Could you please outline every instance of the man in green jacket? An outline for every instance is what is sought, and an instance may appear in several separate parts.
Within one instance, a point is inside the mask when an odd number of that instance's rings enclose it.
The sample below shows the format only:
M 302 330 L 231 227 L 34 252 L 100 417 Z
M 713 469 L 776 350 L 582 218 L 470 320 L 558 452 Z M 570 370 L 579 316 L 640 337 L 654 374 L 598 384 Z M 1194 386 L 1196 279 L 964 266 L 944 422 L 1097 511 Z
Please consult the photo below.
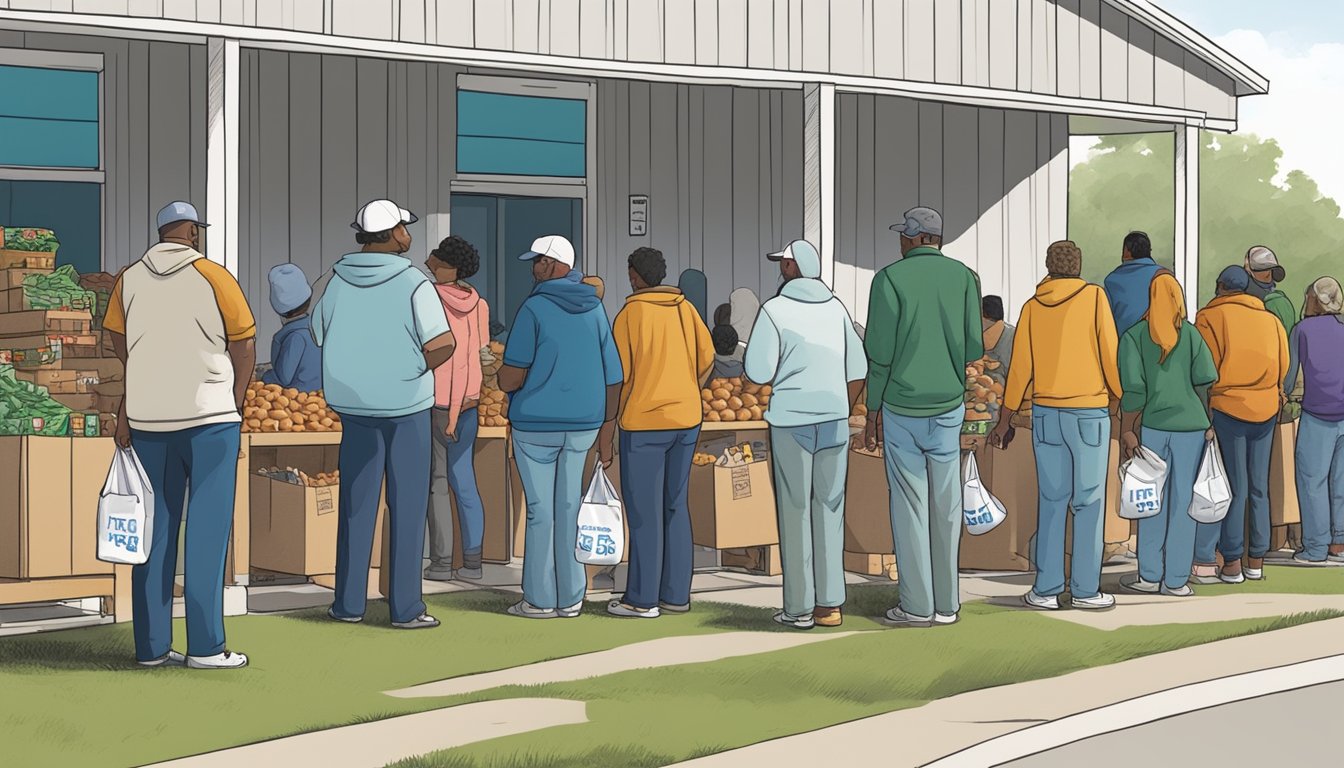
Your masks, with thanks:
M 1297 320 L 1297 313 L 1290 299 L 1278 286 L 1286 278 L 1286 272 L 1279 262 L 1275 253 L 1267 247 L 1258 245 L 1249 249 L 1246 258 L 1245 267 L 1252 279 L 1246 292 L 1263 300 L 1266 309 L 1279 318 L 1284 327 L 1286 333 L 1290 335 Z
M 962 522 L 960 470 L 960 433 L 964 418 L 965 366 L 983 356 L 980 291 L 977 277 L 968 267 L 942 254 L 942 216 L 935 210 L 920 206 L 905 213 L 904 222 L 890 228 L 900 233 L 903 258 L 878 272 L 873 281 L 864 343 L 869 362 L 867 390 L 868 423 L 864 439 L 870 451 L 882 442 L 890 490 L 890 508 L 896 553 L 901 572 L 900 603 L 887 612 L 889 622 L 912 627 L 956 623 L 959 609 L 958 554 Z

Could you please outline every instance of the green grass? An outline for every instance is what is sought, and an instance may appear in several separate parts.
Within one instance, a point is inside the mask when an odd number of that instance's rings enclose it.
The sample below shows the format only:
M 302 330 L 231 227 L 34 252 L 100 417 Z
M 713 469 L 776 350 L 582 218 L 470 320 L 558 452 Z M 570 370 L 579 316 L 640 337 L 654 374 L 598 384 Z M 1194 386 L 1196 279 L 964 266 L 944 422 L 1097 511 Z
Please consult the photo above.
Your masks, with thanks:
M 963 623 L 949 628 L 872 632 L 778 652 L 695 665 L 621 673 L 581 682 L 504 689 L 442 701 L 447 704 L 507 697 L 552 697 L 586 701 L 589 722 L 475 744 L 394 763 L 395 768 L 589 768 L 593 766 L 661 766 L 724 750 L 911 707 L 972 690 L 1049 677 L 1213 641 L 1287 627 L 1344 614 L 1325 612 L 1274 619 L 1129 628 L 1105 632 L 1022 611 L 975 604 L 965 607 Z
M 1344 594 L 1344 567 L 1312 567 L 1267 565 L 1265 569 L 1265 579 L 1260 581 L 1246 581 L 1238 585 L 1192 585 L 1198 595 L 1220 596 L 1242 593 L 1271 594 L 1338 595 Z

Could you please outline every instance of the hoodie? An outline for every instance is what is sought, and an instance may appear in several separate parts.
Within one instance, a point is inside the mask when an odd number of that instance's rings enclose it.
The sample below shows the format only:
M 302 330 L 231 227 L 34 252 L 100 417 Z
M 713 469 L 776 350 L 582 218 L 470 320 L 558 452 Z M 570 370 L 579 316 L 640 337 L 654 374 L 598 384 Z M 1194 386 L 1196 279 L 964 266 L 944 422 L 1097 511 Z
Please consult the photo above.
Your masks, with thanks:
M 1297 312 L 1288 296 L 1281 290 L 1275 287 L 1263 295 L 1263 303 L 1266 309 L 1277 317 L 1283 325 L 1286 333 L 1291 334 L 1297 321 Z
M 162 242 L 151 249 L 117 279 L 104 321 L 105 330 L 125 335 L 128 353 L 125 376 L 125 404 L 127 420 L 133 429 L 146 432 L 174 432 L 203 426 L 242 423 L 235 392 L 235 374 L 227 344 L 256 337 L 255 320 L 239 285 L 229 272 L 189 246 Z
M 1070 409 L 1108 408 L 1111 398 L 1119 399 L 1123 391 L 1118 368 L 1118 344 L 1115 321 L 1103 289 L 1078 278 L 1049 278 L 1039 284 L 1035 295 L 1023 308 L 1016 331 L 1013 352 L 1005 392 L 1004 407 L 1012 411 L 1020 410 L 1027 392 L 1031 390 L 1034 404 L 1051 408 Z
M 1147 312 L 1149 305 L 1151 284 L 1155 276 L 1164 268 L 1151 258 L 1126 260 L 1105 278 L 1104 287 L 1116 325 L 1118 335 L 1122 335 L 1141 320 Z
M 821 280 L 809 278 L 797 278 L 786 283 L 780 294 L 766 302 L 756 319 L 745 357 L 745 373 L 752 382 L 773 387 L 765 419 L 773 427 L 787 428 L 816 425 L 847 420 L 850 412 L 847 382 L 863 380 L 868 370 L 862 343 L 855 330 L 853 321 L 843 304 Z
M 433 284 L 404 257 L 397 254 L 364 252 L 345 255 L 332 269 L 332 276 L 312 313 L 312 334 L 322 350 L 324 394 L 329 405 L 340 414 L 374 418 L 396 418 L 429 409 L 434 404 L 434 377 L 425 364 L 423 349 L 428 342 L 449 332 L 450 326 Z
M 1283 386 L 1291 364 L 1287 336 L 1281 322 L 1265 309 L 1261 300 L 1247 294 L 1235 294 L 1215 298 L 1198 313 L 1195 324 L 1211 351 L 1219 375 L 1210 390 L 1210 408 L 1245 422 L 1262 423 L 1275 419 L 1280 414 Z
M 474 288 L 466 284 L 440 284 L 435 286 L 457 346 L 453 356 L 434 371 L 435 385 L 435 406 L 448 411 L 448 426 L 456 435 L 456 427 L 464 405 L 469 402 L 479 402 L 483 377 L 480 350 L 488 344 L 489 314 L 488 305 Z
M 710 334 L 697 310 L 678 288 L 656 287 L 636 292 L 627 298 L 624 306 L 614 319 L 612 331 L 625 379 L 620 402 L 620 428 L 626 431 L 686 430 L 700 426 L 703 413 L 701 387 L 714 365 L 714 351 Z
M 504 351 L 504 365 L 528 370 L 522 388 L 510 396 L 509 421 L 516 430 L 526 432 L 561 432 L 597 430 L 606 419 L 606 387 L 622 383 L 622 364 L 613 340 L 611 326 L 593 287 L 582 283 L 582 274 L 574 269 L 566 276 L 537 284 L 516 315 Z
M 262 383 L 279 385 L 284 388 L 293 388 L 303 392 L 314 392 L 322 389 L 321 368 L 321 351 L 313 340 L 310 314 L 305 314 L 300 317 L 285 321 L 280 330 L 273 335 L 271 346 L 271 361 L 272 369 L 261 377 Z

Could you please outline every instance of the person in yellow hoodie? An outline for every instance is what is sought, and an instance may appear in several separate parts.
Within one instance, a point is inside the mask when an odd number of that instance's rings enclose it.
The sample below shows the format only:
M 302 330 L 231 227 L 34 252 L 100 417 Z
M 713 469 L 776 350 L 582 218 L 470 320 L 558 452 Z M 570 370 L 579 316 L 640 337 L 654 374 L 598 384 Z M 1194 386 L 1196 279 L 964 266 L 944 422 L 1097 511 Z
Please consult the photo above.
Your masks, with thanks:
M 677 288 L 662 286 L 668 270 L 662 252 L 643 246 L 628 256 L 630 285 L 633 291 L 613 322 L 613 338 L 626 374 L 619 401 L 620 471 L 630 535 L 627 587 L 623 597 L 609 602 L 608 613 L 627 618 L 658 618 L 663 610 L 678 613 L 689 611 L 693 553 L 688 497 L 690 471 L 702 420 L 701 387 L 713 368 L 715 354 L 711 336 L 697 310 Z M 598 438 L 600 445 L 610 445 L 617 422 L 607 422 Z
M 1219 378 L 1209 391 L 1209 406 L 1232 493 L 1231 505 L 1222 523 L 1201 524 L 1196 535 L 1195 563 L 1191 579 L 1200 584 L 1223 582 L 1232 584 L 1263 578 L 1263 559 L 1270 547 L 1270 506 L 1268 490 L 1273 436 L 1279 414 L 1286 400 L 1283 387 L 1291 363 L 1285 327 L 1257 296 L 1248 294 L 1250 279 L 1244 268 L 1232 265 L 1219 274 L 1216 297 L 1197 315 L 1195 325 L 1211 350 Z M 1245 533 L 1248 508 L 1250 516 L 1250 540 L 1248 553 Z M 1224 563 L 1220 573 L 1215 565 L 1215 550 L 1221 553 Z M 1248 562 L 1243 570 L 1241 558 L 1248 554 Z
M 1033 589 L 1023 597 L 1029 607 L 1046 610 L 1059 609 L 1059 595 L 1065 591 L 1065 529 L 1070 507 L 1073 511 L 1073 544 L 1069 590 L 1074 609 L 1107 609 L 1114 606 L 1114 596 L 1100 592 L 1103 539 L 1103 503 L 1106 486 L 1110 431 L 1109 402 L 1122 394 L 1118 365 L 1116 326 L 1103 288 L 1081 280 L 1082 252 L 1072 241 L 1060 241 L 1049 246 L 1046 261 L 1048 276 L 1022 310 L 1016 333 L 1002 411 L 991 437 L 992 446 L 1003 449 L 1012 438 L 1011 419 L 1032 391 L 1032 437 L 1038 476 L 1038 527 L 1034 556 L 1037 572 Z

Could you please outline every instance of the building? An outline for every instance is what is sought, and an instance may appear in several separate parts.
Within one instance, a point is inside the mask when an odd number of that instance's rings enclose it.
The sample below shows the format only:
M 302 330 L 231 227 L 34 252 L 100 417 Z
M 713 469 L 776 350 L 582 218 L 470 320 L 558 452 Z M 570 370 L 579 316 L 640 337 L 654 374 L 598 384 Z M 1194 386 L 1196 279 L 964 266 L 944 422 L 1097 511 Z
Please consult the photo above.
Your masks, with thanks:
M 423 250 L 451 231 L 472 239 L 487 259 L 477 283 L 506 323 L 530 287 L 530 274 L 513 258 L 539 233 L 569 233 L 579 247 L 584 270 L 608 278 L 611 310 L 620 305 L 626 254 L 641 244 L 662 248 L 673 270 L 701 268 L 709 278 L 711 306 L 742 285 L 772 296 L 778 274 L 760 255 L 799 235 L 819 243 L 827 279 L 861 319 L 872 273 L 898 254 L 890 223 L 916 203 L 942 208 L 949 228 L 947 251 L 979 271 L 986 291 L 1001 294 L 1013 312 L 1033 293 L 1047 243 L 1067 235 L 1068 139 L 1073 133 L 1172 131 L 1176 142 L 1177 266 L 1193 302 L 1199 239 L 1198 130 L 1235 130 L 1239 97 L 1267 93 L 1267 80 L 1147 0 L 0 0 L 0 223 L 51 226 L 63 237 L 62 257 L 82 268 L 119 269 L 150 243 L 154 210 L 175 197 L 196 201 L 211 222 L 206 254 L 236 272 L 255 307 L 266 307 L 266 273 L 276 262 L 293 261 L 314 279 L 353 245 L 349 223 L 358 204 L 387 195 L 423 216 L 412 232 Z M 279 321 L 263 310 L 261 350 Z

